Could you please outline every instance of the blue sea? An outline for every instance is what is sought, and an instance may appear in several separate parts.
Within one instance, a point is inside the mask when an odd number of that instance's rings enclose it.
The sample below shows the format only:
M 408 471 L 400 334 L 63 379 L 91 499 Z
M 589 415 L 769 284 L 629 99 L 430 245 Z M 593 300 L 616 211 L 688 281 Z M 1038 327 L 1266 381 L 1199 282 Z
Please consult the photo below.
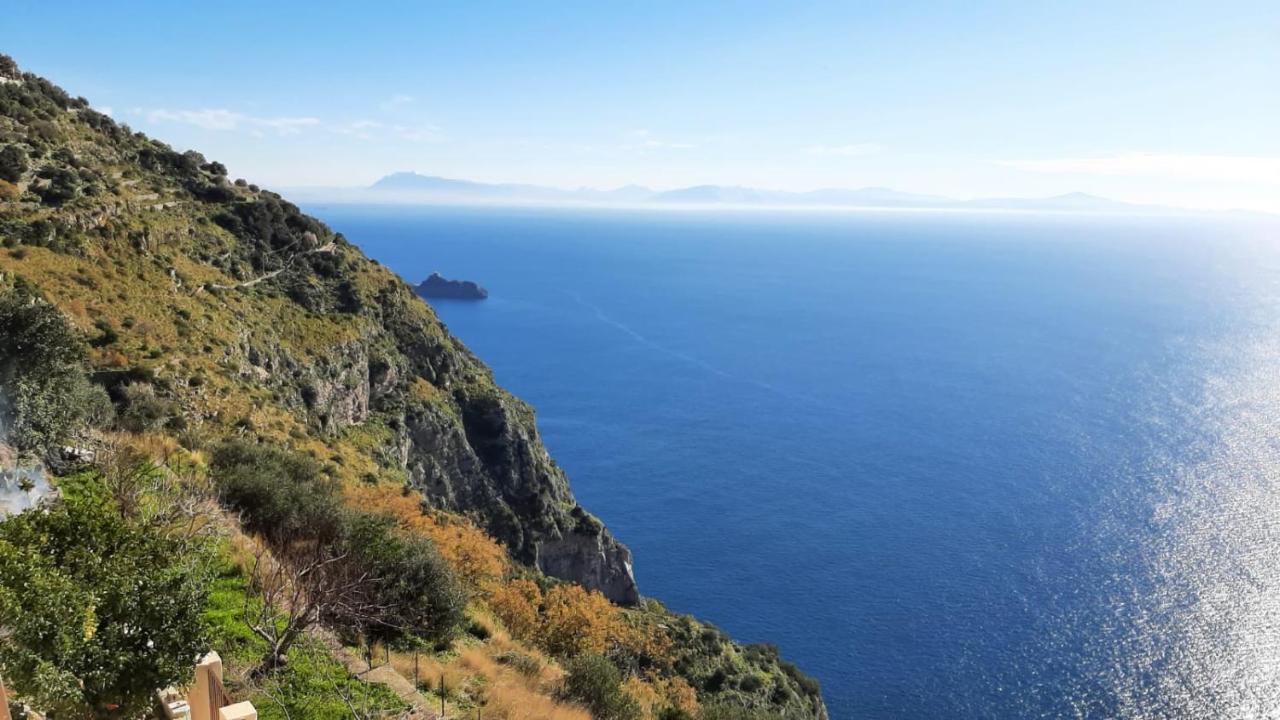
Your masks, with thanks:
M 493 368 L 498 381 L 535 406 L 545 442 L 569 474 L 578 497 L 632 547 L 640 590 L 750 642 L 768 641 L 820 680 L 833 718 L 1280 717 L 1280 228 L 1260 219 L 886 212 L 810 213 L 356 207 L 331 205 L 309 209 L 413 283 L 433 272 L 479 282 L 492 292 L 487 302 L 434 302 L 446 325 Z

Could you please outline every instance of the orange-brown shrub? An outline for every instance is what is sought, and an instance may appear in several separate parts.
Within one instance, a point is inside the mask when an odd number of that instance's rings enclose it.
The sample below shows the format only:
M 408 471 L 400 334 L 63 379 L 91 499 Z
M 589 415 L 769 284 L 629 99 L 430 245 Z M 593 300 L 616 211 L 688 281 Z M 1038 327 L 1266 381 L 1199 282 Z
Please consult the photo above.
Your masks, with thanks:
M 696 691 L 684 677 L 674 677 L 651 677 L 651 682 L 656 692 L 662 699 L 665 706 L 681 710 L 691 716 L 697 716 L 699 708 Z
M 391 515 L 405 530 L 429 537 L 472 595 L 484 593 L 503 578 L 508 566 L 507 556 L 501 545 L 463 517 L 423 512 L 419 494 L 384 485 L 349 487 L 346 493 L 351 504 L 371 512 Z
M 545 596 L 542 622 L 540 631 L 541 647 L 553 655 L 574 656 L 584 653 L 602 653 L 613 643 L 624 639 L 628 629 L 621 620 L 620 611 L 598 592 L 588 591 L 577 585 L 565 584 L 552 588 Z
M 489 605 L 494 614 L 501 620 L 511 634 L 517 638 L 530 642 L 536 642 L 538 638 L 542 592 L 536 584 L 526 579 L 518 579 L 506 584 L 494 587 L 489 597 Z

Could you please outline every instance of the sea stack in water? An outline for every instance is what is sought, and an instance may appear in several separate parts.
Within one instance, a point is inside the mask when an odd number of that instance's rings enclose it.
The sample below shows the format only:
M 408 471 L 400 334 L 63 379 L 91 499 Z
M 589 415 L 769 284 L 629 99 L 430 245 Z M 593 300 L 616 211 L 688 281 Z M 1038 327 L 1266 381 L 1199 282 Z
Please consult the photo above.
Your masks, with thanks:
M 424 298 L 443 299 L 457 299 L 478 300 L 487 298 L 488 292 L 473 281 L 448 280 L 438 273 L 433 272 L 428 278 L 415 287 L 417 294 Z

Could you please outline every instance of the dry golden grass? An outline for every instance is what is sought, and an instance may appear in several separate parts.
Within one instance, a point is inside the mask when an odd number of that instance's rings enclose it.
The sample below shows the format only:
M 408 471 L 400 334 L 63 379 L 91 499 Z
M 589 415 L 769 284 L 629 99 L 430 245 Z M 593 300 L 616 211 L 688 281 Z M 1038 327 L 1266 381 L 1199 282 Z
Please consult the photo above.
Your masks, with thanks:
M 504 634 L 497 634 L 484 643 L 473 644 L 462 648 L 455 656 L 440 656 L 419 653 L 416 662 L 416 673 L 425 691 L 436 692 L 443 677 L 450 714 L 466 717 L 478 707 L 482 709 L 483 717 L 498 720 L 590 720 L 590 714 L 578 706 L 557 701 L 555 695 L 563 680 L 563 671 L 545 655 L 516 643 Z M 390 664 L 395 671 L 411 681 L 415 678 L 415 659 L 413 653 L 393 652 L 390 656 Z M 498 659 L 506 653 L 518 653 L 537 662 L 538 672 L 528 674 L 513 666 Z

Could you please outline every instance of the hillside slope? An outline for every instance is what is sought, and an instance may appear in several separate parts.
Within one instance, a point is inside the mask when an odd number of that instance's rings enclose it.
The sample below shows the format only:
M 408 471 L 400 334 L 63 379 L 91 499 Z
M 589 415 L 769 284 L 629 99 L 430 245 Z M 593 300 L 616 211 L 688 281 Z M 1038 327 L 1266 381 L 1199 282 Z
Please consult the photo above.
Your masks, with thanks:
M 494 384 L 490 371 L 448 331 L 405 282 L 361 253 L 354 244 L 275 194 L 227 176 L 225 168 L 193 151 L 181 153 L 131 130 L 0 56 L 0 240 L 0 274 L 19 277 L 53 302 L 88 339 L 95 378 L 118 404 L 141 383 L 149 387 L 156 413 L 136 408 L 120 421 L 134 431 L 162 431 L 195 448 L 232 435 L 285 445 L 315 456 L 326 472 L 350 486 L 402 486 L 419 491 L 431 508 L 468 516 L 528 568 L 598 591 L 621 606 L 641 604 L 627 549 L 574 499 L 566 477 L 540 442 L 531 408 Z M 826 716 L 815 685 L 768 652 L 725 648 L 746 675 L 768 677 L 724 688 L 733 671 L 689 662 L 681 671 L 708 694 L 734 693 L 742 703 L 799 718 Z M 720 652 L 722 635 L 701 639 Z

